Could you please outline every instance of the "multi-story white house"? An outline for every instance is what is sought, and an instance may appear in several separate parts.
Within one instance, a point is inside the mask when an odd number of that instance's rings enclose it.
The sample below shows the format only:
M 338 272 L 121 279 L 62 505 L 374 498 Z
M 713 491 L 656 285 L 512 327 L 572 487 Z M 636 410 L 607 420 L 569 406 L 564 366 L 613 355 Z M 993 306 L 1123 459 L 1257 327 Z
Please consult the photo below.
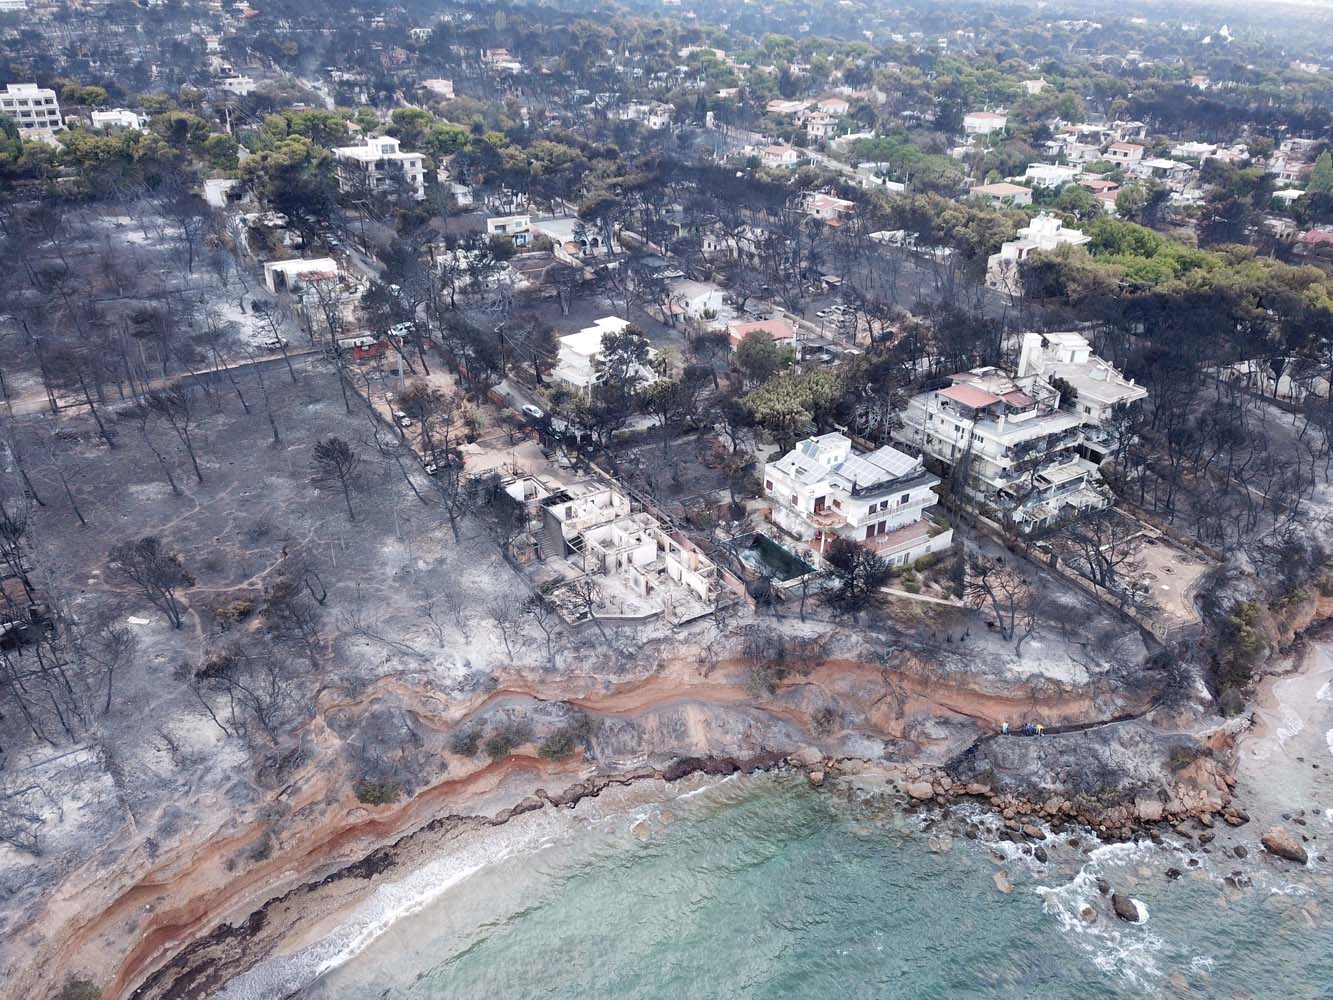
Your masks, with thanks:
M 602 352 L 604 338 L 608 335 L 622 333 L 630 326 L 629 321 L 616 317 L 603 317 L 587 328 L 560 338 L 556 365 L 552 373 L 554 380 L 583 396 L 589 395 L 601 376 L 597 369 Z M 643 383 L 652 382 L 655 373 L 649 368 L 643 367 L 635 373 Z M 650 348 L 649 359 L 655 354 Z
M 792 169 L 799 165 L 803 158 L 799 150 L 793 147 L 784 145 L 772 145 L 764 148 L 760 153 L 761 163 L 764 167 L 775 169 Z
M 1102 484 L 1097 466 L 1077 454 L 1084 437 L 1081 415 L 1060 408 L 1060 393 L 1035 373 L 1017 378 L 995 368 L 981 368 L 951 376 L 946 384 L 912 397 L 902 415 L 902 425 L 892 433 L 895 440 L 948 466 L 954 472 L 955 489 L 1025 532 L 1051 524 L 1071 511 L 1108 507 L 1111 497 Z
M 791 452 L 764 468 L 765 495 L 773 502 L 771 518 L 778 527 L 807 546 L 816 557 L 821 557 L 835 538 L 842 537 L 864 544 L 893 564 L 900 565 L 948 548 L 952 542 L 952 529 L 926 512 L 939 501 L 934 489 L 941 480 L 927 472 L 921 460 L 888 446 L 858 454 L 849 439 L 838 432 L 802 440 Z
M 1078 179 L 1082 172 L 1079 167 L 1056 164 L 1038 163 L 1031 163 L 1027 167 L 1023 178 L 1037 187 L 1059 188 Z
M 1120 141 L 1112 143 L 1105 151 L 1104 158 L 1112 163 L 1123 166 L 1137 162 L 1144 158 L 1145 148 L 1140 144 Z
M 1007 114 L 1000 112 L 978 111 L 965 114 L 963 120 L 963 130 L 966 135 L 987 135 L 997 131 L 1003 131 L 1007 126 Z
M 515 247 L 523 247 L 529 243 L 531 236 L 531 217 L 527 212 L 513 215 L 490 217 L 486 220 L 487 235 L 494 237 L 505 237 L 512 241 Z
M 1091 237 L 1076 228 L 1066 227 L 1058 217 L 1047 213 L 1042 213 L 1033 218 L 1029 225 L 1018 230 L 1016 239 L 1002 244 L 999 252 L 988 258 L 986 281 L 989 286 L 1014 294 L 1020 291 L 1019 266 L 1033 253 L 1051 251 L 1062 246 L 1079 246 L 1090 242 Z
M 819 140 L 828 139 L 836 135 L 839 129 L 839 123 L 836 117 L 823 112 L 817 112 L 808 116 L 805 123 L 807 135 L 812 139 Z
M 65 129 L 55 91 L 48 88 L 40 88 L 34 83 L 7 84 L 5 91 L 0 96 L 0 116 L 11 118 L 19 129 L 46 129 L 57 131 Z
M 401 176 L 416 200 L 424 199 L 425 158 L 422 154 L 401 152 L 399 139 L 387 136 L 367 137 L 361 146 L 334 147 L 339 185 L 342 191 L 354 193 L 364 191 L 376 193 L 392 189 L 396 177 Z
M 1023 337 L 1017 374 L 1019 378 L 1034 375 L 1066 388 L 1061 403 L 1063 408 L 1075 414 L 1083 424 L 1082 454 L 1100 464 L 1114 451 L 1119 441 L 1118 417 L 1134 404 L 1148 397 L 1147 389 L 1122 375 L 1113 365 L 1093 354 L 1089 343 L 1083 335 L 1072 332 L 1028 333 Z

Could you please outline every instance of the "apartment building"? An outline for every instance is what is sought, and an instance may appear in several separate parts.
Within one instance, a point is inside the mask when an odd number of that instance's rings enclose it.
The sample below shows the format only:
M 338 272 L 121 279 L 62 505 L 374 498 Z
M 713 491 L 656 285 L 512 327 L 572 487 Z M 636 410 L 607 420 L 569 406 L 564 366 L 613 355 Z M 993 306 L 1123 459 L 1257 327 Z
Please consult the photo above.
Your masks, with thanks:
M 893 431 L 893 439 L 951 468 L 957 490 L 994 516 L 1025 532 L 1050 525 L 1072 512 L 1107 507 L 1112 498 L 1101 482 L 1098 467 L 1077 453 L 1083 440 L 1083 421 L 1079 414 L 1060 408 L 1060 393 L 1039 375 L 1014 376 L 988 366 L 948 377 L 947 382 L 912 397 L 902 415 L 903 425 Z
M 0 116 L 11 118 L 19 129 L 46 129 L 57 131 L 65 129 L 55 90 L 39 87 L 34 83 L 7 84 L 5 91 L 0 94 Z
M 841 537 L 864 544 L 895 565 L 907 564 L 929 553 L 945 550 L 952 544 L 952 529 L 927 511 L 939 501 L 934 489 L 941 480 L 927 472 L 922 461 L 887 445 L 870 452 L 859 452 L 845 435 L 835 432 L 803 440 L 781 459 L 766 466 L 763 474 L 765 494 L 772 502 L 772 522 L 821 558 L 834 539 Z
M 1067 398 L 1062 400 L 1064 407 L 1077 416 L 1083 424 L 1083 438 L 1079 449 L 1085 457 L 1100 465 L 1121 443 L 1116 420 L 1133 405 L 1147 398 L 1147 388 L 1122 375 L 1113 365 L 1093 354 L 1089 342 L 1083 335 L 1073 332 L 1027 333 L 1023 337 L 1017 374 L 1019 378 L 1034 376 L 1066 386 Z
M 353 193 L 365 191 L 376 193 L 391 190 L 397 176 L 402 176 L 417 201 L 425 198 L 424 178 L 425 158 L 422 154 L 401 152 L 399 139 L 385 136 L 367 138 L 361 145 L 334 148 L 339 186 L 342 191 Z

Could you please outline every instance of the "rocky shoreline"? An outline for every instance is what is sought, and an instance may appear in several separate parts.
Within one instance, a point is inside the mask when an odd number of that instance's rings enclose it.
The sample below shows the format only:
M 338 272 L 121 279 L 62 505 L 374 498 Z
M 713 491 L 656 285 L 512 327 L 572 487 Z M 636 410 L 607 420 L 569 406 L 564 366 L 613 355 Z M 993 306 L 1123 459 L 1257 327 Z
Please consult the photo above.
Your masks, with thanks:
M 136 1000 L 165 997 L 174 1000 L 208 1000 L 229 980 L 262 959 L 315 913 L 326 915 L 329 901 L 337 908 L 345 907 L 372 887 L 379 878 L 404 869 L 421 856 L 443 849 L 462 835 L 504 825 L 517 817 L 545 808 L 572 808 L 584 800 L 600 796 L 609 789 L 656 781 L 673 784 L 695 775 L 717 777 L 771 770 L 788 765 L 786 756 L 775 753 L 762 753 L 747 757 L 684 757 L 662 768 L 643 767 L 621 774 L 599 775 L 575 782 L 554 793 L 538 787 L 513 805 L 489 816 L 452 814 L 441 816 L 315 881 L 306 882 L 266 901 L 240 923 L 223 923 L 176 953 L 170 960 L 147 976 L 129 995 Z M 347 883 L 358 884 L 349 893 Z
M 275 873 L 266 899 L 263 878 L 230 895 L 230 902 L 195 911 L 144 938 L 119 969 L 106 997 L 199 998 L 214 996 L 221 985 L 329 921 L 385 880 L 447 850 L 456 838 L 493 828 L 542 808 L 572 807 L 609 789 L 654 781 L 670 784 L 692 775 L 720 776 L 789 767 L 801 771 L 812 786 L 836 786 L 844 779 L 879 782 L 902 808 L 930 813 L 929 823 L 947 822 L 960 835 L 1011 841 L 1040 860 L 1047 831 L 1076 834 L 1086 844 L 1147 840 L 1160 843 L 1166 833 L 1205 854 L 1225 848 L 1212 842 L 1224 831 L 1248 826 L 1251 816 L 1238 802 L 1234 772 L 1238 726 L 1222 723 L 1193 736 L 1180 720 L 1153 720 L 1148 717 L 1117 716 L 1105 723 L 1077 723 L 1077 731 L 1036 737 L 983 735 L 968 746 L 953 742 L 946 757 L 927 765 L 916 751 L 910 763 L 849 755 L 855 741 L 831 740 L 824 751 L 814 748 L 694 755 L 577 778 L 586 760 L 543 761 L 529 750 L 426 790 L 398 805 L 353 808 L 339 829 L 329 828 L 333 852 L 314 839 L 292 854 L 283 849 L 264 868 Z M 1227 848 L 1239 860 L 1253 851 L 1270 853 L 1281 864 L 1324 859 L 1297 815 L 1285 819 L 1291 824 Z M 957 696 L 935 706 L 990 731 L 1024 703 L 1018 698 L 964 705 Z M 577 702 L 578 708 L 636 713 L 653 700 L 660 673 L 641 692 L 633 687 Z M 723 697 L 722 708 L 744 703 L 739 688 L 717 672 L 706 694 Z M 985 812 L 995 821 L 983 829 L 971 819 L 952 825 L 964 804 Z M 806 709 L 788 706 L 777 720 L 808 722 Z M 1071 722 L 1087 709 L 1065 704 L 1062 711 Z M 1319 620 L 1327 602 L 1312 603 L 1308 617 Z M 829 662 L 840 679 L 858 670 Z M 809 675 L 793 691 L 809 689 Z
M 623 773 L 592 776 L 553 792 L 540 788 L 492 816 L 450 814 L 442 816 L 318 880 L 305 883 L 269 900 L 238 924 L 222 924 L 183 949 L 144 980 L 130 995 L 137 1000 L 205 1000 L 233 977 L 253 965 L 329 903 L 342 908 L 371 889 L 378 879 L 409 867 L 419 856 L 443 849 L 460 834 L 502 826 L 512 819 L 545 808 L 571 808 L 610 789 L 657 781 L 670 785 L 693 776 L 720 777 L 786 769 L 804 775 L 810 786 L 833 789 L 844 779 L 876 783 L 903 809 L 927 814 L 930 824 L 946 824 L 953 835 L 1012 841 L 1044 864 L 1047 834 L 1076 834 L 1067 841 L 1076 846 L 1085 835 L 1085 851 L 1098 844 L 1147 840 L 1160 844 L 1166 832 L 1209 853 L 1219 824 L 1236 829 L 1250 823 L 1250 816 L 1233 800 L 1234 778 L 1218 771 L 1214 788 L 1203 790 L 1182 782 L 1165 799 L 1141 796 L 1130 802 L 1100 806 L 1054 794 L 1041 801 L 956 778 L 947 767 L 887 763 L 852 757 L 828 757 L 811 746 L 789 754 L 769 752 L 746 757 L 683 757 L 663 767 L 643 767 Z M 1264 832 L 1261 842 L 1271 855 L 1304 864 L 1300 835 L 1281 828 Z M 1133 901 L 1104 887 L 1118 916 L 1133 921 Z M 968 804 L 992 816 L 997 826 L 985 829 L 958 809 Z M 1238 860 L 1248 857 L 1248 849 L 1238 845 L 1231 849 Z

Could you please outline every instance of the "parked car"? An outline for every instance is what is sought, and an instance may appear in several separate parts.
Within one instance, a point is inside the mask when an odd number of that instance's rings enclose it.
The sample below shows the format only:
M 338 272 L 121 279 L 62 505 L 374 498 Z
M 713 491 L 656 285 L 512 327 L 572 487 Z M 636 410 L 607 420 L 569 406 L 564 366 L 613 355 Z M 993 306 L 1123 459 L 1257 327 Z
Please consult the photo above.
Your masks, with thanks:
M 400 410 L 395 410 L 392 414 L 394 420 L 397 425 L 402 428 L 408 428 L 413 426 L 413 420 L 404 412 Z
M 523 405 L 521 408 L 522 413 L 534 420 L 541 420 L 544 416 L 544 412 L 534 404 L 529 403 Z
M 262 342 L 261 347 L 265 350 L 273 352 L 282 350 L 289 345 L 289 341 L 280 337 L 275 337 Z

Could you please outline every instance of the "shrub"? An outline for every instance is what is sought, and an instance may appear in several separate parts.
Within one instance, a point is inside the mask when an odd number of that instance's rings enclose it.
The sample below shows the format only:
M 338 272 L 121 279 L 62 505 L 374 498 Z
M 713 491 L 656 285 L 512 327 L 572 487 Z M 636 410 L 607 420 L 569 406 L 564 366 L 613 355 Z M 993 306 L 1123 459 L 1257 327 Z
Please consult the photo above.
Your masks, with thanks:
M 921 585 L 919 581 L 915 579 L 907 579 L 903 584 L 903 589 L 907 592 L 913 594 L 921 593 Z
M 1170 767 L 1175 771 L 1181 771 L 1193 764 L 1201 755 L 1201 750 L 1197 748 L 1183 747 L 1173 751 L 1170 760 Z
M 540 742 L 538 749 L 539 754 L 544 758 L 555 760 L 565 759 L 573 754 L 577 746 L 577 738 L 571 730 L 563 729 L 551 733 Z
M 913 564 L 914 571 L 922 572 L 928 570 L 937 564 L 938 558 L 936 554 L 932 553 L 927 553 L 916 560 Z
M 362 782 L 358 783 L 355 789 L 356 798 L 363 804 L 378 805 L 388 804 L 396 801 L 401 797 L 402 789 L 398 782 L 387 781 Z
M 499 760 L 506 756 L 515 748 L 529 741 L 531 734 L 530 728 L 526 722 L 516 720 L 506 724 L 488 737 L 483 745 L 486 753 L 493 760 Z
M 460 756 L 471 757 L 475 756 L 480 748 L 481 740 L 481 731 L 473 726 L 456 731 L 452 734 L 449 741 L 449 748 L 450 752 Z
M 267 831 L 256 843 L 250 852 L 250 860 L 257 862 L 261 862 L 266 860 L 271 857 L 274 848 L 272 837 Z
M 220 621 L 227 623 L 238 623 L 244 621 L 254 612 L 254 602 L 247 598 L 240 598 L 226 603 L 217 608 L 215 614 Z
M 55 996 L 54 1000 L 100 1000 L 102 992 L 89 978 L 70 976 L 61 991 Z
M 826 736 L 833 732 L 841 722 L 841 714 L 836 708 L 830 705 L 824 705 L 816 709 L 811 715 L 811 724 L 813 732 L 817 735 Z

